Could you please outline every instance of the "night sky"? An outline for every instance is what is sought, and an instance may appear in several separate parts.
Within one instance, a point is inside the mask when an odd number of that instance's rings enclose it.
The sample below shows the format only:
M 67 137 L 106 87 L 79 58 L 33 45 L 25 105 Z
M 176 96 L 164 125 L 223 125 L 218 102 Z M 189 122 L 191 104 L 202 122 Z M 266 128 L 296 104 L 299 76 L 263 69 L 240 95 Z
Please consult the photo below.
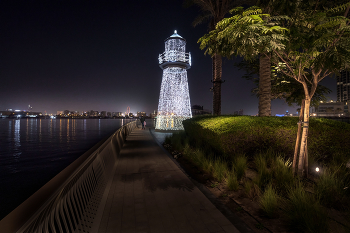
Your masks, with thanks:
M 195 7 L 186 9 L 182 6 L 183 0 L 118 0 L 113 1 L 65 0 L 43 0 L 39 1 L 23 0 L 0 0 L 0 110 L 11 109 L 27 110 L 29 104 L 37 111 L 56 114 L 56 111 L 68 110 L 81 112 L 91 110 L 125 112 L 129 105 L 131 112 L 144 111 L 148 114 L 157 109 L 162 75 L 162 71 L 158 65 L 158 55 L 164 51 L 164 40 L 173 34 L 174 30 L 187 40 L 187 51 L 192 53 L 192 68 L 188 70 L 188 75 L 191 105 L 197 104 L 212 110 L 212 93 L 208 90 L 211 86 L 211 58 L 199 49 L 198 39 L 207 32 L 207 23 L 194 28 L 191 24 L 200 11 Z M 224 60 L 222 79 L 227 80 L 222 86 L 222 114 L 232 114 L 241 108 L 247 116 L 258 114 L 258 99 L 250 93 L 254 83 L 241 78 L 243 72 L 233 66 L 234 60 Z M 272 115 L 285 113 L 286 109 L 295 114 L 297 107 L 290 107 L 281 100 L 273 100 L 272 105 Z M 322 84 L 333 90 L 328 99 L 336 100 L 336 79 L 326 78 Z

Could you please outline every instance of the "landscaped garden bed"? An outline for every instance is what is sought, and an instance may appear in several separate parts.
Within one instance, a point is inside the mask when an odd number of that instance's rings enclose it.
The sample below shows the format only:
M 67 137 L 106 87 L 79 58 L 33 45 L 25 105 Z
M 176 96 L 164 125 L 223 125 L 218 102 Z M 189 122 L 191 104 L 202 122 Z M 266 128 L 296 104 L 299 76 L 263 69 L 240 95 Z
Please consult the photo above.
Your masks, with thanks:
M 200 117 L 184 121 L 185 131 L 174 133 L 172 137 L 166 139 L 164 146 L 175 155 L 180 163 L 189 169 L 195 179 L 204 184 L 232 210 L 241 216 L 254 231 L 262 232 L 350 232 L 350 170 L 347 166 L 350 156 L 350 124 L 324 119 L 310 119 L 310 128 L 308 141 L 309 151 L 309 175 L 308 179 L 296 177 L 292 173 L 291 168 L 297 131 L 298 118 L 290 117 L 281 118 L 273 117 L 227 116 L 219 117 Z M 321 171 L 314 171 L 317 166 Z

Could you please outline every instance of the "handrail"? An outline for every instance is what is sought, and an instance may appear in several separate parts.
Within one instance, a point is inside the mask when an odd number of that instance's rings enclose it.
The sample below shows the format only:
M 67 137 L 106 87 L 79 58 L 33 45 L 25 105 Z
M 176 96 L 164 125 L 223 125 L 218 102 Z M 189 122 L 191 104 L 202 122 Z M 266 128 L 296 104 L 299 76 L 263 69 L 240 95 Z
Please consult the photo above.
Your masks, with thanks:
M 13 211 L 0 221 L 0 233 L 41 233 L 76 232 L 88 232 L 91 228 L 108 179 L 112 174 L 120 151 L 127 136 L 136 126 L 137 121 L 133 121 L 123 126 L 107 139 L 101 141 L 88 151 L 81 156 L 47 183 Z

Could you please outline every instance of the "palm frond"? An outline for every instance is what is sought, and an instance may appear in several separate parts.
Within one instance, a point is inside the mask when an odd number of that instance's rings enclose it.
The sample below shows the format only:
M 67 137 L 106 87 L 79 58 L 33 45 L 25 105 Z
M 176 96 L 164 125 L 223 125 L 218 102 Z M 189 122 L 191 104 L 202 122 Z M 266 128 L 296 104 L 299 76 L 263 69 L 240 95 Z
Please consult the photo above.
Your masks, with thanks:
M 344 12 L 347 8 L 348 7 L 350 6 L 350 2 L 347 2 L 347 3 L 337 6 L 333 8 L 328 9 L 327 8 L 325 12 L 328 13 L 335 13 Z

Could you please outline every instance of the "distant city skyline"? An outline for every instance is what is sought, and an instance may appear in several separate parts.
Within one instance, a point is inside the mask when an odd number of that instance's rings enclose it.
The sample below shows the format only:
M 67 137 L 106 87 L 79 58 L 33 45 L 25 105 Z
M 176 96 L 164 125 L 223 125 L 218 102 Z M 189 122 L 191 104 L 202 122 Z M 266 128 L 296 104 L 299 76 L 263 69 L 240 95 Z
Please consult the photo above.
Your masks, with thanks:
M 162 72 L 158 65 L 158 55 L 164 51 L 164 40 L 176 30 L 187 40 L 187 51 L 191 52 L 192 66 L 188 74 L 188 80 L 191 105 L 200 105 L 212 111 L 212 93 L 210 92 L 212 75 L 211 57 L 199 49 L 198 39 L 209 31 L 206 23 L 193 29 L 191 24 L 200 12 L 196 7 L 186 9 L 182 7 L 183 0 L 125 1 L 84 1 L 84 5 L 76 1 L 61 0 L 41 1 L 32 1 L 18 0 L 16 1 L 0 1 L 0 14 L 1 20 L 0 29 L 3 35 L 0 39 L 1 60 L 0 65 L 0 110 L 11 109 L 26 110 L 29 104 L 33 107 L 32 111 L 52 113 L 68 109 L 82 111 L 94 109 L 106 111 L 126 111 L 128 105 L 132 112 L 143 111 L 148 113 L 157 110 L 162 76 Z M 243 108 L 245 115 L 256 115 L 258 111 L 258 98 L 250 92 L 255 86 L 254 82 L 241 78 L 244 72 L 233 65 L 237 60 L 224 59 L 222 79 L 226 81 L 222 85 L 222 114 L 231 114 Z M 290 107 L 282 100 L 272 100 L 272 115 L 282 114 L 286 111 L 296 112 L 297 106 Z M 337 80 L 326 77 L 321 83 L 333 91 L 327 98 L 336 100 Z

